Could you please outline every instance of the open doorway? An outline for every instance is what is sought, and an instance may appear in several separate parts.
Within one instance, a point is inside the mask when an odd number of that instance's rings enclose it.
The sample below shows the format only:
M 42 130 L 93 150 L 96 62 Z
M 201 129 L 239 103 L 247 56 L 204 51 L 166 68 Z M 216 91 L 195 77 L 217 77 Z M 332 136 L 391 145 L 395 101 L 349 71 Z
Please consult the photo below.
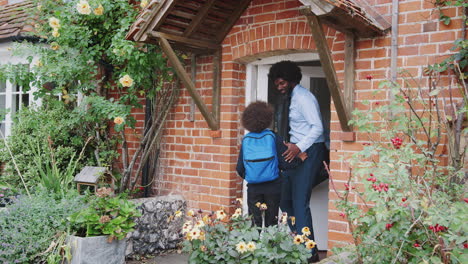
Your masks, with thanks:
M 330 109 L 330 94 L 326 82 L 325 76 L 319 62 L 318 55 L 313 53 L 306 53 L 302 54 L 292 54 L 281 56 L 270 57 L 248 64 L 247 69 L 246 104 L 258 100 L 267 101 L 275 107 L 278 100 L 278 94 L 268 79 L 268 71 L 272 64 L 284 60 L 289 60 L 294 61 L 300 66 L 303 76 L 301 82 L 302 86 L 309 89 L 315 96 L 319 102 L 325 134 L 328 149 L 329 147 L 329 142 L 330 120 L 331 116 Z M 320 250 L 328 250 L 328 195 L 329 187 L 326 172 L 322 175 L 323 181 L 313 189 L 310 201 L 310 206 L 311 210 L 316 241 Z M 247 193 L 244 187 L 244 196 Z M 327 161 L 329 158 L 329 154 L 327 154 Z

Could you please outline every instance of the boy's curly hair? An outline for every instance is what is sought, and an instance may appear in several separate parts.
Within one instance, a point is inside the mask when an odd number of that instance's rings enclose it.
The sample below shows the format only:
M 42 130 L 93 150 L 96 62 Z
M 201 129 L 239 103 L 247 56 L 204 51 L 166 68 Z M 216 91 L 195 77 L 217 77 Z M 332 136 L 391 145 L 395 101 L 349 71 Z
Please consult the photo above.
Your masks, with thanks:
M 249 104 L 245 110 L 242 114 L 241 119 L 242 126 L 246 129 L 251 132 L 259 133 L 270 126 L 273 120 L 273 113 L 274 111 L 272 106 L 265 102 L 261 101 L 257 101 Z
M 293 82 L 294 83 L 299 84 L 302 78 L 302 75 L 301 70 L 297 64 L 293 62 L 288 60 L 289 61 L 281 61 L 272 65 L 270 69 L 268 74 L 268 78 L 273 81 L 274 81 L 279 78 L 281 78 L 289 82 Z

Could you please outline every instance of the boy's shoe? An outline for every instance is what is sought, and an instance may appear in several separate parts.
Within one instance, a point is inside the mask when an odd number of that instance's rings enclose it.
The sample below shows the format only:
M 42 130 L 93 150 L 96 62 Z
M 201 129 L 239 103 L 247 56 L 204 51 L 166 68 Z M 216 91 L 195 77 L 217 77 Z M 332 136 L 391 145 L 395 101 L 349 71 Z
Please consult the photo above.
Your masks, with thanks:
M 317 253 L 313 255 L 308 259 L 308 263 L 316 263 L 320 261 L 319 256 L 319 254 Z

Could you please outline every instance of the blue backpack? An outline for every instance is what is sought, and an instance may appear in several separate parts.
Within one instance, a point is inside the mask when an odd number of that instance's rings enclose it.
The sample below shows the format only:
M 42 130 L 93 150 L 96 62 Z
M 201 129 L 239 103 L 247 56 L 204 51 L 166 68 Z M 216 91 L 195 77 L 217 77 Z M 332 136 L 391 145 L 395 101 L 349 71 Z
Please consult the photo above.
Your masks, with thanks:
M 275 140 L 275 135 L 270 129 L 266 129 L 259 133 L 251 132 L 244 136 L 242 143 L 243 158 L 243 162 L 245 170 L 245 180 L 249 183 L 260 183 L 274 180 L 279 177 L 278 161 Z

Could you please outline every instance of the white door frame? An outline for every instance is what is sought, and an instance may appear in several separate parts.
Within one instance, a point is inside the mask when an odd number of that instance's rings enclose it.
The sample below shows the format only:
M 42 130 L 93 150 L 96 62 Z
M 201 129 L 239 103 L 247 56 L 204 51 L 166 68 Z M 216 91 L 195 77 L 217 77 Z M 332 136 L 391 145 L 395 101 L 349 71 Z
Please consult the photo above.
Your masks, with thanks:
M 270 57 L 255 61 L 246 65 L 246 90 L 245 98 L 246 106 L 252 102 L 258 100 L 267 101 L 268 95 L 268 85 L 258 85 L 261 84 L 268 84 L 268 72 L 271 65 L 282 60 L 288 60 L 297 62 L 310 61 L 316 61 L 320 59 L 317 53 L 295 53 L 293 54 Z M 316 241 L 320 250 L 328 250 L 328 181 L 324 181 L 319 185 L 315 187 L 311 197 L 311 203 L 310 205 L 312 214 L 315 236 Z M 321 67 L 301 67 L 304 76 L 325 77 Z M 243 191 L 243 211 L 248 213 L 247 198 L 247 192 L 246 183 L 244 180 Z M 303 78 L 300 84 L 306 87 L 310 87 L 310 78 Z

